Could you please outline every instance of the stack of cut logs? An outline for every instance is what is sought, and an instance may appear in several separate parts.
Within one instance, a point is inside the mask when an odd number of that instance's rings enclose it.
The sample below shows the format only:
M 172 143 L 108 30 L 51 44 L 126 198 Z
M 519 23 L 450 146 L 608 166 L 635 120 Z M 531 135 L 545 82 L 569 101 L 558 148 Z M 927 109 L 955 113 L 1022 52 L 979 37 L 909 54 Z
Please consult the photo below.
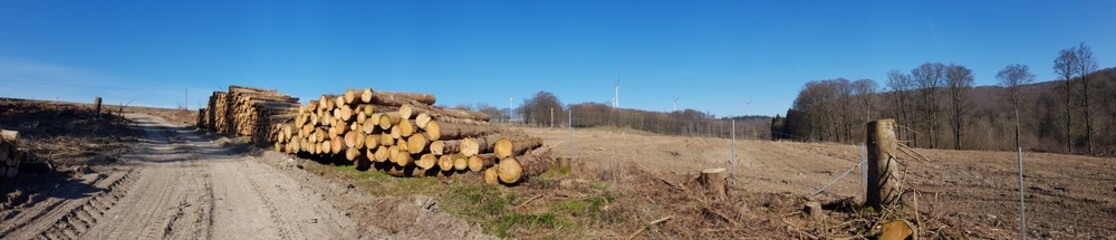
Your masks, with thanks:
M 0 130 L 0 177 L 9 178 L 16 177 L 20 163 L 30 156 L 27 152 L 19 150 L 16 145 L 16 141 L 18 137 L 18 132 L 9 130 Z
M 351 89 L 340 95 L 325 95 L 298 108 L 293 124 L 279 124 L 270 134 L 277 151 L 320 159 L 349 161 L 399 177 L 444 176 L 469 172 L 484 172 L 484 180 L 490 184 L 502 183 L 513 184 L 528 176 L 540 175 L 552 162 L 538 138 L 528 136 L 521 131 L 502 130 L 488 124 L 488 116 L 482 113 L 434 107 L 435 97 L 427 94 L 395 92 L 378 92 L 371 89 Z
M 299 106 L 298 99 L 281 93 L 275 90 L 271 90 L 238 86 L 229 86 L 229 92 L 214 92 L 211 96 L 207 107 L 200 112 L 198 123 L 199 127 L 206 128 L 218 133 L 231 134 L 250 137 L 256 143 L 269 143 L 267 138 L 270 130 L 275 128 L 277 124 L 290 122 L 295 118 L 295 113 Z

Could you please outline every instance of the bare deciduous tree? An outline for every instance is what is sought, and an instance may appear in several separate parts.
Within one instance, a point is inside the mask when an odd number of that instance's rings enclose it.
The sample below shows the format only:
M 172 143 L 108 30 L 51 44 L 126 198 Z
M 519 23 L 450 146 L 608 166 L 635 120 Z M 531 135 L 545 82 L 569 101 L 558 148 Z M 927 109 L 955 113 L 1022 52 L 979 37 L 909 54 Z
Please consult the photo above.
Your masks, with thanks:
M 950 64 L 946 71 L 946 84 L 950 97 L 950 109 L 951 113 L 950 118 L 951 127 L 953 131 L 954 145 L 956 151 L 962 149 L 961 136 L 963 132 L 963 122 L 966 118 L 967 110 L 970 104 L 968 95 L 973 87 L 974 81 L 972 71 L 964 66 Z
M 1015 142 L 1017 148 L 1021 148 L 1020 139 L 1020 121 L 1019 106 L 1021 101 L 1020 98 L 1020 86 L 1031 83 L 1035 80 L 1035 75 L 1031 74 L 1028 66 L 1020 64 L 1007 65 L 1003 70 L 1001 70 L 996 76 L 999 81 L 1000 86 L 1007 88 L 1013 108 L 1015 119 Z
M 1073 153 L 1073 141 L 1074 137 L 1072 125 L 1072 108 L 1072 80 L 1077 73 L 1075 66 L 1077 65 L 1077 59 L 1075 51 L 1072 48 L 1059 51 L 1059 55 L 1054 61 L 1054 71 L 1064 81 L 1065 113 L 1065 126 L 1064 133 L 1067 152 Z
M 901 124 L 910 125 L 911 119 L 912 102 L 911 93 L 914 88 L 914 84 L 909 75 L 903 73 L 897 70 L 892 70 L 888 72 L 888 79 L 887 84 L 892 93 L 889 95 L 892 100 L 892 108 Z M 910 132 L 905 129 L 899 128 L 897 133 L 900 139 L 909 139 Z M 911 143 L 917 147 L 917 141 Z
M 853 95 L 857 97 L 858 99 L 857 103 L 864 112 L 864 121 L 865 123 L 875 118 L 876 107 L 873 102 L 878 90 L 878 84 L 874 81 L 870 79 L 860 79 L 852 83 L 853 91 Z
M 938 93 L 943 85 L 944 79 L 945 65 L 938 63 L 925 63 L 911 71 L 912 78 L 918 87 L 921 99 L 919 108 L 922 115 L 921 117 L 924 121 L 924 125 L 928 135 L 930 148 L 937 148 L 937 139 L 938 129 L 940 125 L 939 117 L 941 110 L 940 102 Z
M 1086 152 L 1092 154 L 1093 152 L 1093 130 L 1090 103 L 1090 83 L 1089 78 L 1090 74 L 1097 70 L 1098 67 L 1090 47 L 1084 43 L 1080 43 L 1080 45 L 1075 49 L 1074 54 L 1076 58 L 1074 67 L 1082 83 L 1082 108 L 1085 126 L 1085 137 Z

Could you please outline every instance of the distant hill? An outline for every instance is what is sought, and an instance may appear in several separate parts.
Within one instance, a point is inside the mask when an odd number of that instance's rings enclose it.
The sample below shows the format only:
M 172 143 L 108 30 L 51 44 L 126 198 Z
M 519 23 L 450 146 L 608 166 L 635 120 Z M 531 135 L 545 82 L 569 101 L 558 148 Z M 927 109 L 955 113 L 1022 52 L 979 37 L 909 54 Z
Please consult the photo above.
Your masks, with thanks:
M 765 138 L 771 134 L 767 133 L 772 117 L 764 116 L 752 116 L 720 117 L 692 109 L 670 112 L 659 112 L 634 109 L 614 108 L 608 105 L 599 103 L 582 103 L 569 106 L 574 112 L 572 118 L 574 127 L 597 127 L 602 126 L 628 128 L 654 133 L 670 135 L 721 137 L 727 138 L 732 136 L 735 121 L 736 137 L 741 138 Z

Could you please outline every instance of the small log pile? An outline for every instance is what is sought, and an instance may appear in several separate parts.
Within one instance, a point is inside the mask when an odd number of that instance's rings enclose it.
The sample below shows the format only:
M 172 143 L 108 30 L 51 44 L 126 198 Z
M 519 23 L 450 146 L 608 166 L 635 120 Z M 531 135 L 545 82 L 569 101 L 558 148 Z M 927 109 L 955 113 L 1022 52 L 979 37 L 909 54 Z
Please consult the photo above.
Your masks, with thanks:
M 269 135 L 276 151 L 322 160 L 335 160 L 342 159 L 399 177 L 447 176 L 469 172 L 483 173 L 485 181 L 490 184 L 515 184 L 526 177 L 540 174 L 548 168 L 552 162 L 539 138 L 528 136 L 521 131 L 504 130 L 490 125 L 486 114 L 468 111 L 435 107 L 435 97 L 428 94 L 374 91 L 366 88 L 349 90 L 339 95 L 323 95 L 318 99 L 298 107 L 292 123 L 276 125 Z
M 238 86 L 229 86 L 228 92 L 215 92 L 211 95 L 207 107 L 201 110 L 198 123 L 199 127 L 223 134 L 232 134 L 250 137 L 255 143 L 269 143 L 268 134 L 279 124 L 292 122 L 299 106 L 298 99 L 274 90 L 263 89 Z
M 10 178 L 14 177 L 18 174 L 18 170 L 21 163 L 31 156 L 28 152 L 17 149 L 18 132 L 16 131 L 0 129 L 0 177 L 6 178 Z

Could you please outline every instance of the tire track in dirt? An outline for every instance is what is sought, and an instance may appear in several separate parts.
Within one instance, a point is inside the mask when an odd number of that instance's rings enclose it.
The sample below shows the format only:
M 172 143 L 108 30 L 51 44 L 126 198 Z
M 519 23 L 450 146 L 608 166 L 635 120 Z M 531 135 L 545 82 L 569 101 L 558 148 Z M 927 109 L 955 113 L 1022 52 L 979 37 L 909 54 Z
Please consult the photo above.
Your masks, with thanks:
M 119 239 L 133 237 L 144 239 L 162 238 L 177 233 L 190 233 L 180 237 L 197 238 L 193 233 L 198 233 L 196 224 L 180 224 L 194 222 L 209 217 L 196 214 L 195 208 L 202 206 L 204 186 L 197 173 L 200 168 L 193 166 L 174 166 L 172 167 L 150 167 L 137 181 L 133 194 L 129 194 L 120 200 L 117 207 L 106 213 L 105 217 L 112 224 L 97 224 L 81 237 L 83 238 L 100 239 Z M 168 229 L 173 231 L 168 234 Z
M 220 239 L 228 238 L 237 239 L 247 237 L 259 239 L 356 239 L 355 224 L 342 213 L 324 200 L 325 196 L 309 190 L 290 177 L 276 171 L 273 167 L 249 161 L 218 162 L 210 166 L 216 181 L 237 184 L 215 186 L 216 208 L 213 236 Z M 257 206 L 253 208 L 236 207 L 238 206 Z M 239 235 L 246 233 L 253 233 L 249 236 Z
M 75 236 L 86 229 L 90 225 L 94 224 L 102 213 L 115 206 L 116 200 L 126 194 L 130 185 L 134 182 L 134 175 L 140 170 L 130 169 L 126 171 L 120 171 L 107 174 L 88 174 L 88 187 L 79 182 L 72 182 L 58 187 L 53 191 L 38 194 L 50 196 L 70 196 L 76 191 L 83 191 L 90 188 L 99 190 L 85 196 L 73 199 L 67 199 L 56 197 L 32 197 L 31 201 L 13 210 L 20 211 L 9 218 L 4 220 L 3 229 L 0 233 L 0 238 L 6 239 L 61 238 L 68 235 Z
M 120 179 L 109 186 L 108 190 L 97 194 L 80 207 L 73 210 L 53 224 L 50 228 L 41 232 L 37 238 L 42 239 L 74 239 L 99 221 L 103 215 L 117 205 L 118 200 L 126 195 L 131 185 L 135 182 L 135 178 L 129 176 L 134 175 L 130 172 Z
M 260 162 L 259 157 L 248 155 L 244 147 L 197 134 L 188 128 L 173 127 L 151 116 L 130 116 L 148 135 L 135 144 L 133 150 L 119 157 L 121 164 L 83 181 L 74 180 L 42 194 L 67 197 L 35 197 L 14 209 L 0 209 L 0 239 L 336 239 L 359 239 L 363 235 L 348 213 L 336 207 L 326 197 L 343 197 L 331 192 L 319 192 L 333 183 L 320 181 L 310 182 L 294 178 L 289 170 Z M 373 238 L 388 238 L 384 231 L 375 231 Z

